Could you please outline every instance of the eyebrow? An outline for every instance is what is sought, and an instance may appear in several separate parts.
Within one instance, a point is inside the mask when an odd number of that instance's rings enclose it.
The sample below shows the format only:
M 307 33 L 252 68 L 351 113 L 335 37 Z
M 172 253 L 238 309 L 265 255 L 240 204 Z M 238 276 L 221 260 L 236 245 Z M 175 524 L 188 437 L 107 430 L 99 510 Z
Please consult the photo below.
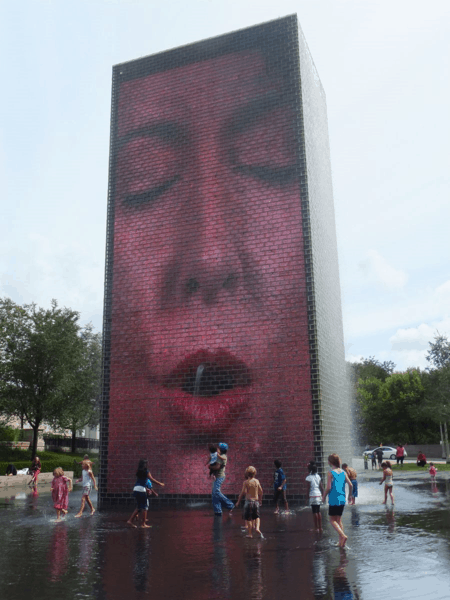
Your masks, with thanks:
M 271 112 L 275 109 L 289 105 L 282 97 L 278 90 L 272 90 L 253 99 L 248 103 L 235 111 L 226 127 L 226 131 L 233 134 L 241 133 L 250 127 L 264 115 Z
M 168 121 L 158 121 L 158 122 L 135 129 L 122 136 L 118 137 L 118 141 L 119 149 L 134 139 L 145 137 L 157 137 L 163 140 L 166 140 L 170 142 L 175 142 L 185 135 L 184 128 L 176 123 Z

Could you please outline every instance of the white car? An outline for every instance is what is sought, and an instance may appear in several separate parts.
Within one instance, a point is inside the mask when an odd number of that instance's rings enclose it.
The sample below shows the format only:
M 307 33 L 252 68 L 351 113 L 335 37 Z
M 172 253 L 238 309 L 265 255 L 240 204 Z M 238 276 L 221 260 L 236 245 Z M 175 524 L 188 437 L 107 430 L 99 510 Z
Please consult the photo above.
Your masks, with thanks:
M 388 447 L 384 446 L 382 447 L 378 447 L 372 450 L 365 450 L 363 453 L 363 458 L 366 457 L 370 459 L 371 454 L 376 450 L 381 449 L 383 452 L 383 460 L 396 460 L 396 449 L 392 447 Z M 404 450 L 404 458 L 408 457 L 407 456 L 407 453 L 405 449 Z

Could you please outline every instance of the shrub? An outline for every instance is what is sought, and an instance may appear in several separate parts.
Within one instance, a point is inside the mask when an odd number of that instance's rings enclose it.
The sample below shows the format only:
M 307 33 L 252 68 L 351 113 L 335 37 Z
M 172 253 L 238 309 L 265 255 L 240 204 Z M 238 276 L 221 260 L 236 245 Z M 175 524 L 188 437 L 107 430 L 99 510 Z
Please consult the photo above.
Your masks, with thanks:
M 83 459 L 81 455 L 77 456 L 75 459 L 73 455 L 57 455 L 47 453 L 39 453 L 43 473 L 53 472 L 55 468 L 60 467 L 65 471 L 74 471 L 74 477 L 81 477 L 81 465 L 77 464 Z M 31 457 L 27 458 L 28 452 L 20 451 L 21 455 L 10 456 L 11 454 L 1 456 L 0 465 L 0 475 L 5 475 L 6 469 L 8 464 L 13 463 L 17 470 L 31 467 Z M 94 460 L 93 472 L 96 477 L 99 470 L 99 461 L 97 457 Z
M 15 442 L 19 441 L 19 439 L 21 435 L 21 430 L 6 426 L 2 426 L 4 427 L 0 427 L 0 441 L 4 441 Z

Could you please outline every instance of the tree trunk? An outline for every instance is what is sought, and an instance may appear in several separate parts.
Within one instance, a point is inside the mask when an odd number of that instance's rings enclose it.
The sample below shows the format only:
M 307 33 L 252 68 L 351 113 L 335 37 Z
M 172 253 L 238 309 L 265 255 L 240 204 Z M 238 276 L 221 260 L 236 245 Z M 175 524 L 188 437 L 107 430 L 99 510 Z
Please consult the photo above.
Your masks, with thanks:
M 72 429 L 72 435 L 71 448 L 71 452 L 74 453 L 76 452 L 76 429 Z
M 33 426 L 33 433 L 32 452 L 32 457 L 31 455 L 32 462 L 36 456 L 37 452 L 38 437 L 39 433 L 39 429 L 40 423 L 36 424 L 38 425 Z

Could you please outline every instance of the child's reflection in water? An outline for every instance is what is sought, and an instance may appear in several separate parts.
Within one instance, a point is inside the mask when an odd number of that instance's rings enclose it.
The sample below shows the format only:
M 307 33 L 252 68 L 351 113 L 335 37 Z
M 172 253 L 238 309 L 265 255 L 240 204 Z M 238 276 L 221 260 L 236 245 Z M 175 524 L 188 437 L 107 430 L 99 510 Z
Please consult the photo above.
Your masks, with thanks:
M 56 523 L 51 538 L 48 553 L 48 568 L 51 582 L 55 582 L 61 580 L 67 570 L 69 558 L 68 535 L 67 527 L 65 523 Z

